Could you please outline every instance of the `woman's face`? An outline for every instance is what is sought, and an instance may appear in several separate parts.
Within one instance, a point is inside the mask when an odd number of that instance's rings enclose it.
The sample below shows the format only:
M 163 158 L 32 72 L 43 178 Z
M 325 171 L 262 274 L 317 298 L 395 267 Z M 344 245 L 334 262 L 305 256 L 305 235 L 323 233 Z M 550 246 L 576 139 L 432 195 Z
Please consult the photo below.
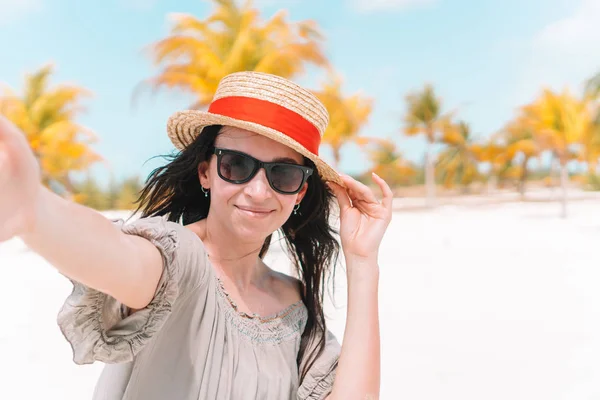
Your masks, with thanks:
M 220 225 L 228 231 L 241 238 L 261 241 L 282 226 L 287 220 L 292 212 L 295 205 L 301 201 L 306 192 L 307 183 L 303 184 L 302 188 L 297 194 L 281 194 L 274 190 L 268 182 L 265 169 L 261 168 L 251 180 L 242 184 L 231 183 L 224 180 L 219 176 L 217 169 L 217 156 L 212 156 L 208 164 L 202 163 L 199 167 L 199 173 L 200 181 L 203 187 L 210 190 L 211 201 L 209 215 L 217 220 Z M 264 162 L 276 161 L 303 165 L 303 156 L 290 148 L 284 145 L 258 134 L 234 127 L 223 127 L 214 144 L 216 148 L 239 151 Z

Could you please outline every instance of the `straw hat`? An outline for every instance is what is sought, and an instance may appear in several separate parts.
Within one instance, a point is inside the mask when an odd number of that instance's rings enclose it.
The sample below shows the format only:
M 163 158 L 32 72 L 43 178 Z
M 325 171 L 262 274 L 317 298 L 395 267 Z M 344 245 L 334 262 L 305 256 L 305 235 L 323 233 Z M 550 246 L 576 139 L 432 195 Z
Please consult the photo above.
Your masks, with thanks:
M 221 80 L 208 111 L 188 110 L 174 113 L 169 119 L 167 128 L 169 137 L 176 148 L 181 150 L 193 142 L 204 127 L 211 125 L 223 125 L 236 127 L 257 133 L 288 146 L 314 162 L 321 177 L 326 181 L 333 181 L 345 187 L 337 172 L 321 159 L 318 154 L 319 146 L 330 117 L 325 107 L 311 92 L 288 80 L 274 75 L 256 72 L 238 72 L 226 76 Z

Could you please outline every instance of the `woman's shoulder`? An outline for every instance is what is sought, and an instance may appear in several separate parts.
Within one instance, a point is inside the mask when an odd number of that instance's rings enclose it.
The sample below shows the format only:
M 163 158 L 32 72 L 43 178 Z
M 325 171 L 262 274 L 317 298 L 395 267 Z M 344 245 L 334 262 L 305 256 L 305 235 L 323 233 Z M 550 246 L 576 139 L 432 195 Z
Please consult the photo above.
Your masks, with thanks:
M 204 247 L 204 244 L 202 239 L 205 235 L 206 225 L 206 220 L 201 220 L 185 225 L 180 225 L 180 229 L 186 230 L 188 235 L 193 238 L 192 240 L 197 242 Z
M 191 225 L 182 225 L 181 223 L 172 221 L 166 216 L 162 215 L 153 215 L 149 216 L 134 216 L 127 219 L 119 218 L 112 218 L 112 222 L 121 227 L 126 233 L 133 232 L 147 232 L 156 235 L 164 235 L 172 237 L 174 239 L 178 239 L 182 236 L 186 236 L 190 237 L 193 231 L 190 228 Z
M 146 216 L 133 219 L 130 223 L 123 220 L 115 220 L 114 222 L 119 223 L 125 233 L 137 234 L 146 237 L 154 243 L 160 241 L 171 244 L 174 253 L 181 257 L 187 255 L 202 255 L 205 251 L 204 246 L 198 234 L 198 226 L 196 223 L 185 225 L 179 222 L 172 221 L 166 216 Z
M 271 269 L 271 282 L 274 290 L 281 303 L 286 304 L 293 304 L 302 300 L 301 293 L 303 285 L 299 279 L 281 272 Z
M 190 290 L 204 282 L 206 276 L 207 254 L 203 243 L 197 233 L 197 224 L 184 225 L 179 222 L 171 221 L 165 216 L 150 216 L 140 218 L 125 227 L 124 230 L 128 233 L 140 234 L 148 239 L 160 248 L 167 247 L 170 252 L 163 254 L 167 270 L 170 269 L 174 279 L 178 281 L 184 291 Z

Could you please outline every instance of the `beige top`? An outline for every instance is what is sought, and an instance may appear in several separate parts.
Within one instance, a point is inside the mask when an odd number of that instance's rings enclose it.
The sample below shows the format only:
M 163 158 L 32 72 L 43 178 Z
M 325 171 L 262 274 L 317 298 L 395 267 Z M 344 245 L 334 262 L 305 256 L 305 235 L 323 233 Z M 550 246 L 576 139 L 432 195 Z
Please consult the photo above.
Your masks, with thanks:
M 138 220 L 125 226 L 122 221 L 115 221 L 125 233 L 141 236 L 151 241 L 161 252 L 165 267 L 154 298 L 146 308 L 128 316 L 126 308 L 111 297 L 75 282 L 73 291 L 66 301 L 58 316 L 58 323 L 66 338 L 72 345 L 75 364 L 88 364 L 97 360 L 106 363 L 95 390 L 94 400 L 166 400 L 230 399 L 239 400 L 272 399 L 324 399 L 331 391 L 340 350 L 339 342 L 327 331 L 325 350 L 311 368 L 303 381 L 299 382 L 297 359 L 301 336 L 307 321 L 307 309 L 301 301 L 274 315 L 264 318 L 237 312 L 209 262 L 204 246 L 196 234 L 183 226 L 160 217 L 152 217 Z

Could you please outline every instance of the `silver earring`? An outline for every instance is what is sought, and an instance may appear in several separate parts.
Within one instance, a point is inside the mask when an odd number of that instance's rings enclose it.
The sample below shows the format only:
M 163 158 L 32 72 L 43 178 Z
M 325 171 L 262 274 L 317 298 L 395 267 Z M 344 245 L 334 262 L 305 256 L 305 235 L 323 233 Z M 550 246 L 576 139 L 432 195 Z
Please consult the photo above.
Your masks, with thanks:
M 201 185 L 201 189 L 204 194 L 205 197 L 208 197 L 209 192 L 210 191 L 206 189 L 202 186 Z
M 300 203 L 297 203 L 299 204 L 295 204 L 297 205 L 295 206 L 293 211 L 294 215 L 297 215 L 298 213 L 298 211 L 300 207 Z

